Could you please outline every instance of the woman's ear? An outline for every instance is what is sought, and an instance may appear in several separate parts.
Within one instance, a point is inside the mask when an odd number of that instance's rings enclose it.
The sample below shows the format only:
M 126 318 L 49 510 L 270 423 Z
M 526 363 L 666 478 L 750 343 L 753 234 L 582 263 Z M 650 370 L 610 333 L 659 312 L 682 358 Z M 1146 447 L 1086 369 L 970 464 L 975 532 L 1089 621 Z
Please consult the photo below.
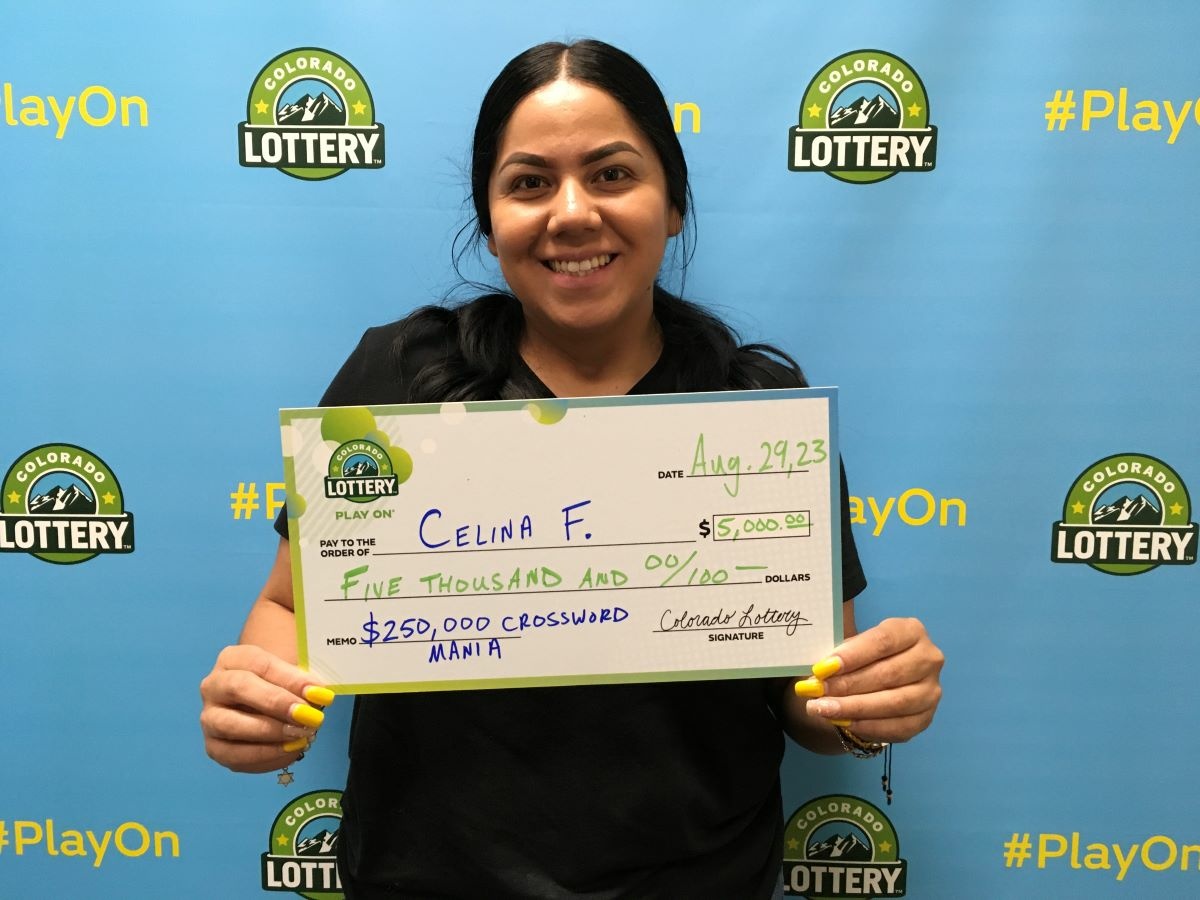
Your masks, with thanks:
M 682 217 L 673 205 L 670 211 L 668 225 L 668 231 L 669 237 L 676 237 L 682 230 Z
M 486 241 L 486 245 L 488 250 L 494 257 L 498 257 L 494 236 L 489 235 Z

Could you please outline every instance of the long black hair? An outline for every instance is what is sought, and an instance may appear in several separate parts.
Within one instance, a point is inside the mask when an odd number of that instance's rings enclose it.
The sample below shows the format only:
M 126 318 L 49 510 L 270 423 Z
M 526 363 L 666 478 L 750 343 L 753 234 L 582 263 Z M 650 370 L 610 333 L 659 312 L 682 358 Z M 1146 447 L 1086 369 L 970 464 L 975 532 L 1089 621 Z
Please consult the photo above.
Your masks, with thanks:
M 650 73 L 634 57 L 604 42 L 589 39 L 571 43 L 549 42 L 532 47 L 508 62 L 489 88 L 480 107 L 472 145 L 471 184 L 474 218 L 461 233 L 469 240 L 455 251 L 455 268 L 470 244 L 477 248 L 492 233 L 488 187 L 503 131 L 517 105 L 529 94 L 563 77 L 595 86 L 618 101 L 653 146 L 665 172 L 668 198 L 684 224 L 683 245 L 686 249 L 692 197 L 684 155 L 663 95 Z M 456 307 L 426 306 L 409 315 L 394 348 L 398 364 L 408 343 L 445 340 L 446 354 L 441 360 L 424 366 L 407 389 L 410 401 L 436 402 L 533 397 L 540 387 L 526 366 L 517 365 L 517 348 L 524 324 L 520 302 L 509 293 L 490 293 Z M 741 346 L 737 334 L 716 316 L 656 285 L 654 292 L 654 314 L 663 332 L 664 352 L 672 354 L 676 391 L 739 389 L 804 383 L 798 365 L 785 352 L 764 343 Z

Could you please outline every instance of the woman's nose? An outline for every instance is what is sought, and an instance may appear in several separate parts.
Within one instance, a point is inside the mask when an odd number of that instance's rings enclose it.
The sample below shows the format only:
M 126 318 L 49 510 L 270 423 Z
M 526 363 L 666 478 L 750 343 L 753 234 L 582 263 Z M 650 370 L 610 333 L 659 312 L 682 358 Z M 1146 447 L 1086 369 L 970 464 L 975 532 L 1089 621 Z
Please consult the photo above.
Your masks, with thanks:
M 563 181 L 555 196 L 548 227 L 551 232 L 568 231 L 574 229 L 594 229 L 600 227 L 601 221 L 599 212 L 590 196 L 584 187 L 571 179 Z

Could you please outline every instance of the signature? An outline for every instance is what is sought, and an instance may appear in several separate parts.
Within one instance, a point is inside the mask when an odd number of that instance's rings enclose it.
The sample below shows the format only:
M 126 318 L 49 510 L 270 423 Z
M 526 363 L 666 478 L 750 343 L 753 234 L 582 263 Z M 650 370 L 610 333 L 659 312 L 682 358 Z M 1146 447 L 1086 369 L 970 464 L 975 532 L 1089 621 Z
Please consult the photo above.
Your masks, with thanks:
M 770 606 L 756 611 L 756 604 L 750 604 L 745 610 L 726 610 L 722 607 L 712 613 L 693 613 L 687 610 L 677 614 L 670 608 L 664 610 L 660 618 L 660 630 L 664 632 L 681 631 L 733 630 L 769 627 L 783 627 L 788 636 L 793 635 L 798 627 L 811 626 L 812 622 L 797 609 L 783 609 Z

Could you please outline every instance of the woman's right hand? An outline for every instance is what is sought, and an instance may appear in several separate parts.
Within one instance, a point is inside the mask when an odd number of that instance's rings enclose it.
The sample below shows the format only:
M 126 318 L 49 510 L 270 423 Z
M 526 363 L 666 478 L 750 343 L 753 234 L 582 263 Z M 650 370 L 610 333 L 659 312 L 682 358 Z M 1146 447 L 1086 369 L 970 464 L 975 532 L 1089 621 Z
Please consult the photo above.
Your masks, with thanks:
M 324 717 L 322 709 L 333 701 L 333 692 L 314 680 L 312 675 L 260 647 L 248 644 L 237 644 L 221 650 L 213 670 L 201 681 L 200 690 L 203 705 L 200 720 L 208 755 L 223 766 L 238 772 L 260 773 L 279 769 L 296 761 L 308 747 Z

